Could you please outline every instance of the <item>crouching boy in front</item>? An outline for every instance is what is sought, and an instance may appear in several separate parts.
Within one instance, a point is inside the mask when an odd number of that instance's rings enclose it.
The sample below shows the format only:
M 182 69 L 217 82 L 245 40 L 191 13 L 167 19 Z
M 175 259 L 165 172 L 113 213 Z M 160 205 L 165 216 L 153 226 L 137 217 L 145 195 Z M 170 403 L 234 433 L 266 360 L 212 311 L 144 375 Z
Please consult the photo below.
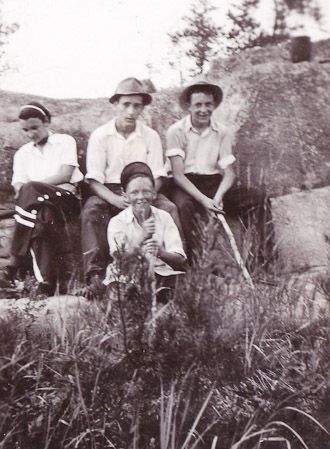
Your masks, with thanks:
M 156 196 L 155 183 L 152 173 L 148 165 L 142 162 L 133 162 L 125 167 L 121 175 L 121 184 L 128 202 L 129 206 L 110 220 L 107 233 L 110 253 L 114 260 L 108 267 L 104 284 L 108 285 L 115 281 L 133 283 L 137 281 L 137 269 L 132 262 L 142 256 L 142 264 L 147 262 L 149 275 L 156 278 L 158 285 L 173 286 L 176 275 L 184 273 L 184 269 L 186 258 L 179 232 L 170 214 L 153 206 L 152 203 Z M 129 276 L 126 274 L 130 271 Z

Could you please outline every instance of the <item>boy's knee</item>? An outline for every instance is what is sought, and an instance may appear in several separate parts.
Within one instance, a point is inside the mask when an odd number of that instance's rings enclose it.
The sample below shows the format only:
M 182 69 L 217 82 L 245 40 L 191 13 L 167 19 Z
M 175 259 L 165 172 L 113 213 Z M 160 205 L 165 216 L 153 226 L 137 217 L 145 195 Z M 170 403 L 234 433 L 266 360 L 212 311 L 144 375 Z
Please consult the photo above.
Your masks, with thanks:
M 102 208 L 103 210 L 107 203 L 96 196 L 91 196 L 93 197 L 89 197 L 84 206 L 81 213 L 81 218 L 83 222 L 87 220 L 95 219 L 98 215 L 102 213 Z

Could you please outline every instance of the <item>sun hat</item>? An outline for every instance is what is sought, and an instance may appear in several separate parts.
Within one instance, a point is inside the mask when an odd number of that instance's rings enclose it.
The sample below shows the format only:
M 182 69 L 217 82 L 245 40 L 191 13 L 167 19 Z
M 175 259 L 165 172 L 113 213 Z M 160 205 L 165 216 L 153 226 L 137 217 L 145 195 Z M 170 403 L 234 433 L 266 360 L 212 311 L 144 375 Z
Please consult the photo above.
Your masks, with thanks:
M 143 162 L 134 162 L 125 166 L 121 174 L 121 185 L 124 191 L 126 191 L 127 184 L 129 183 L 130 179 L 134 176 L 143 175 L 141 176 L 148 177 L 151 181 L 155 187 L 155 183 L 153 175 L 151 170 L 149 166 Z
M 187 104 L 189 103 L 191 94 L 198 88 L 207 88 L 214 97 L 216 108 L 221 103 L 223 96 L 223 92 L 221 88 L 217 85 L 212 83 L 204 76 L 200 76 L 194 80 L 193 83 L 184 89 L 179 98 L 180 105 L 183 109 L 187 108 Z
M 123 95 L 141 95 L 143 98 L 143 102 L 144 106 L 149 105 L 152 100 L 152 96 L 146 92 L 144 86 L 140 81 L 135 78 L 131 77 L 123 80 L 119 83 L 113 96 L 109 98 L 109 102 L 113 104 Z

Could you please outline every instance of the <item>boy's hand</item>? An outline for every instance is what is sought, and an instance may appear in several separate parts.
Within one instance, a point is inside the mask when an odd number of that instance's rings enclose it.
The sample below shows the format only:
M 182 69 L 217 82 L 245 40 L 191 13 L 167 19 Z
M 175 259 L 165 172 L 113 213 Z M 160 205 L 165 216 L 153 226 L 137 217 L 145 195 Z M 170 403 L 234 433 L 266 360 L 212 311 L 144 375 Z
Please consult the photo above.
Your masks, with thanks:
M 155 238 L 151 238 L 147 240 L 146 240 L 143 245 L 147 253 L 153 256 L 157 256 L 159 252 L 159 244 Z
M 223 213 L 223 210 L 221 206 L 213 199 L 206 196 L 203 199 L 202 204 L 204 207 L 212 212 L 219 213 Z
M 119 209 L 124 209 L 129 206 L 129 204 L 126 198 L 123 196 L 115 195 L 117 196 L 115 204 L 112 204 Z
M 155 218 L 152 216 L 149 217 L 149 218 L 145 220 L 142 224 L 142 228 L 145 234 L 146 239 L 150 239 L 154 233 L 155 231 Z

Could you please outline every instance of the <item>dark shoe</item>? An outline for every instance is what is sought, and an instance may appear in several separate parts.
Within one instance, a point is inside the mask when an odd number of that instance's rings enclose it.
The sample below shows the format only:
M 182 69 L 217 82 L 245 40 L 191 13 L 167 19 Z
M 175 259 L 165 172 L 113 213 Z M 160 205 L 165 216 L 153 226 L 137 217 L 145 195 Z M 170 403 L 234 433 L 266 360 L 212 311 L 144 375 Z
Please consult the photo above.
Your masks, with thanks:
M 46 296 L 51 297 L 49 296 L 54 296 L 56 288 L 56 283 L 52 282 L 49 282 L 45 281 L 47 282 L 42 282 L 38 284 L 38 286 L 36 290 L 36 296 Z
M 17 267 L 13 266 L 6 266 L 3 272 L 3 279 L 8 282 L 14 284 L 16 279 L 17 279 Z

